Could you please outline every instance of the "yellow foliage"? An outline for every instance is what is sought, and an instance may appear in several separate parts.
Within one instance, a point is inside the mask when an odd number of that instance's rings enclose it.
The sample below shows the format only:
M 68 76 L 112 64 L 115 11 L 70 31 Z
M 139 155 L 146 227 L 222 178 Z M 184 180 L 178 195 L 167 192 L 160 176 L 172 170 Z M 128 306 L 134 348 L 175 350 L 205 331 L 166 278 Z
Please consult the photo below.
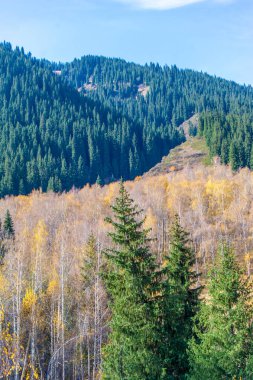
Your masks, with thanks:
M 253 258 L 253 253 L 251 250 L 250 252 L 246 252 L 244 256 L 244 259 L 246 263 L 250 263 L 250 262 Z
M 9 322 L 5 327 L 4 324 L 4 310 L 2 307 L 0 310 L 0 343 L 1 341 L 0 348 L 0 379 L 7 379 L 15 373 L 16 369 L 19 373 L 21 369 L 18 358 L 19 357 L 18 352 L 16 341 L 16 336 L 10 332 L 10 326 Z
M 57 280 L 54 279 L 50 281 L 48 285 L 47 292 L 47 294 L 51 296 L 55 293 L 58 288 L 58 284 L 59 285 Z
M 231 182 L 226 180 L 216 180 L 216 181 L 209 178 L 209 179 L 205 186 L 205 192 L 209 200 L 210 206 L 212 208 L 217 211 L 220 211 L 226 209 L 230 204 L 233 199 L 233 186 L 231 186 Z
M 27 313 L 29 313 L 35 305 L 37 300 L 37 296 L 33 290 L 33 289 L 29 288 L 31 289 L 27 289 L 24 297 L 22 301 L 23 310 Z
M 2 306 L 0 309 L 0 326 L 1 326 L 4 320 L 4 310 Z
M 191 206 L 192 210 L 196 210 L 199 202 L 198 201 L 197 199 L 193 199 L 191 203 Z
M 157 220 L 154 214 L 153 213 L 151 208 L 150 207 L 147 211 L 145 220 L 144 224 L 144 228 L 147 229 L 152 229 L 156 226 L 157 222 Z
M 46 242 L 48 234 L 47 227 L 44 221 L 45 220 L 39 220 L 34 229 L 33 236 L 33 245 L 35 250 L 38 250 L 42 248 Z
M 60 315 L 56 313 L 55 314 L 53 318 L 53 321 L 54 327 L 55 325 L 58 330 L 60 329 L 64 329 L 64 323 L 61 318 L 61 315 Z
M 39 373 L 37 369 L 35 368 L 34 367 L 31 363 L 29 363 L 28 368 L 28 370 L 26 374 L 25 375 L 25 379 L 28 380 L 32 379 L 36 380 L 40 378 L 39 375 Z
M 0 294 L 2 294 L 8 290 L 8 282 L 7 280 L 1 272 L 0 273 Z
M 103 200 L 105 205 L 110 205 L 112 203 L 113 199 L 115 196 L 115 192 L 116 188 L 115 184 L 109 184 L 107 190 L 106 195 L 105 195 Z

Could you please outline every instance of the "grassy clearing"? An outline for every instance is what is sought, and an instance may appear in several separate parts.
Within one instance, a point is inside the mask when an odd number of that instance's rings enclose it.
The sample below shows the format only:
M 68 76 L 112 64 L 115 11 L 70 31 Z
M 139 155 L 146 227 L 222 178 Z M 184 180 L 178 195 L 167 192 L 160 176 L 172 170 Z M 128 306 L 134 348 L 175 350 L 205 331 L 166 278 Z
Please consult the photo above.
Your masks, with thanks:
M 168 156 L 164 157 L 162 161 L 149 171 L 149 174 L 154 175 L 176 171 L 183 170 L 184 167 L 192 167 L 196 166 L 200 164 L 206 166 L 212 165 L 212 158 L 210 157 L 208 148 L 204 139 L 199 137 L 192 137 L 182 144 L 171 150 Z

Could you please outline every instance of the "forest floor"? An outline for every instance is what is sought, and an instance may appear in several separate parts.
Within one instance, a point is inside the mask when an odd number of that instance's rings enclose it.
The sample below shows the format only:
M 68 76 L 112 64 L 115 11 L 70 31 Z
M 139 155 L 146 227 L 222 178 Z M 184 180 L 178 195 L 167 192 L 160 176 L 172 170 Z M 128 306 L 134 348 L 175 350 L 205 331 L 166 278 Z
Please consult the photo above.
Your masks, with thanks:
M 189 137 L 188 140 L 175 148 L 171 150 L 168 156 L 163 157 L 162 161 L 155 166 L 147 172 L 144 176 L 154 176 L 173 172 L 180 171 L 187 167 L 192 168 L 196 166 L 201 164 L 207 166 L 212 164 L 212 160 L 209 156 L 208 148 L 204 139 L 197 137 Z

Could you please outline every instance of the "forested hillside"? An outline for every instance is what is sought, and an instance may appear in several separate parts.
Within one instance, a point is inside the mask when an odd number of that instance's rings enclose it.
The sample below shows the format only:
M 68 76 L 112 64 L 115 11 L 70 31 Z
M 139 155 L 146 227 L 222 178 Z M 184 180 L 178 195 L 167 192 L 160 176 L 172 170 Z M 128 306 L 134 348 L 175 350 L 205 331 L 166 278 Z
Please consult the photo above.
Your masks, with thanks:
M 205 299 L 208 292 L 213 303 L 203 304 L 199 315 L 201 322 L 196 333 L 200 338 L 191 343 L 191 379 L 239 379 L 242 373 L 247 380 L 251 378 L 253 366 L 248 364 L 252 350 L 249 330 L 252 312 L 247 293 L 245 275 L 252 275 L 253 250 L 252 231 L 253 207 L 253 176 L 249 170 L 243 169 L 235 175 L 226 166 L 204 167 L 200 166 L 164 175 L 139 179 L 124 186 L 138 206 L 131 214 L 131 224 L 127 224 L 131 238 L 127 243 L 109 220 L 115 221 L 115 213 L 122 213 L 120 202 L 115 210 L 110 208 L 119 194 L 119 184 L 112 184 L 102 187 L 95 185 L 65 194 L 35 192 L 29 196 L 10 197 L 0 201 L 0 216 L 3 224 L 0 233 L 0 297 L 1 303 L 0 330 L 0 378 L 15 378 L 23 373 L 27 379 L 120 379 L 121 365 L 131 379 L 184 379 L 184 374 L 190 370 L 186 350 L 189 345 L 193 323 L 190 317 L 196 313 L 194 298 L 185 298 L 189 286 L 187 276 L 195 272 L 196 278 L 190 277 L 190 286 L 196 289 L 206 284 L 211 268 L 213 283 L 204 288 L 201 299 Z M 235 255 L 227 254 L 225 263 L 219 261 L 224 255 L 216 252 L 222 241 L 234 247 Z M 103 378 L 101 374 L 102 354 L 105 361 Z M 175 223 L 174 214 L 179 216 L 180 228 Z M 184 276 L 186 282 L 180 283 L 179 272 Z M 190 308 L 185 315 L 184 301 Z M 134 205 L 128 201 L 126 211 Z M 145 210 L 136 216 L 139 207 Z M 145 214 L 147 219 L 139 225 Z M 189 238 L 182 229 L 189 231 Z M 126 244 L 132 244 L 130 252 Z M 158 298 L 163 291 L 164 299 Z M 139 232 L 135 236 L 135 227 Z
M 229 163 L 234 171 L 238 170 L 241 167 L 247 167 L 253 170 L 253 151 L 252 147 L 253 143 L 253 114 L 250 106 L 248 112 L 227 113 L 221 112 L 206 112 L 201 115 L 199 125 L 199 135 L 205 137 L 208 146 L 210 150 L 210 154 L 213 156 L 217 155 L 221 157 L 221 161 L 224 165 Z
M 194 114 L 201 114 L 199 131 L 199 135 L 206 138 L 212 156 L 217 155 L 221 156 L 222 162 L 226 164 L 230 162 L 234 170 L 246 166 L 252 169 L 251 149 L 253 137 L 253 88 L 239 85 L 233 82 L 190 70 L 180 70 L 176 66 L 168 67 L 163 67 L 153 64 L 142 66 L 116 59 L 109 59 L 102 57 L 86 56 L 62 67 L 62 74 L 69 82 L 87 96 L 93 99 L 98 99 L 119 110 L 125 115 L 129 115 L 134 120 L 143 125 L 144 132 L 152 126 L 156 130 L 166 131 L 167 125 L 178 126 Z M 158 162 L 155 154 L 152 161 L 153 165 Z
M 163 67 L 153 64 L 143 66 L 117 59 L 87 56 L 66 64 L 58 64 L 36 59 L 22 49 L 13 50 L 10 44 L 4 42 L 0 47 L 0 150 L 0 196 L 11 194 L 28 194 L 34 189 L 61 191 L 68 190 L 74 186 L 79 188 L 88 183 L 107 183 L 118 178 L 132 179 L 148 170 L 168 154 L 169 150 L 184 141 L 182 131 L 177 128 L 182 122 L 196 113 L 206 112 L 200 120 L 200 133 L 205 136 L 213 154 L 221 155 L 224 163 L 231 162 L 234 169 L 243 166 L 250 166 L 252 134 L 252 117 L 253 91 L 251 87 L 240 86 L 232 82 L 189 70 L 180 70 L 176 67 Z M 203 119 L 212 111 L 204 129 Z M 218 124 L 214 112 L 220 116 Z
M 0 159 L 0 195 L 13 194 L 28 194 L 32 189 L 53 190 L 57 191 L 68 190 L 73 186 L 80 187 L 87 183 L 94 183 L 98 177 L 108 181 L 115 178 L 133 178 L 147 169 L 153 163 L 154 159 L 149 159 L 151 155 L 142 126 L 128 116 L 124 116 L 115 108 L 110 108 L 103 102 L 81 96 L 73 87 L 66 84 L 54 71 L 54 66 L 47 62 L 34 59 L 30 54 L 26 55 L 22 49 L 13 50 L 9 44 L 1 44 L 0 49 L 0 76 L 1 80 L 0 95 L 0 145 L 2 153 Z M 151 140 L 156 143 L 156 161 L 171 148 L 184 139 L 176 129 L 171 128 L 166 134 L 166 138 L 154 129 L 150 132 Z

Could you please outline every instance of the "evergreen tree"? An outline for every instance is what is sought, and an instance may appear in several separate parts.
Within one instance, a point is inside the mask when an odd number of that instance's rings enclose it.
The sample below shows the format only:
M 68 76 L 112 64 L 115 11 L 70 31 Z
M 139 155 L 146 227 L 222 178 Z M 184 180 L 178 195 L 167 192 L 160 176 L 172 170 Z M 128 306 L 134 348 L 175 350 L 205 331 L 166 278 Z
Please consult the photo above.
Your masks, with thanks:
M 190 378 L 194 380 L 239 379 L 251 379 L 253 374 L 252 360 L 253 350 L 253 332 L 252 317 L 253 309 L 251 300 L 252 294 L 252 286 L 237 263 L 233 252 L 228 246 L 222 245 L 219 250 L 214 268 L 210 272 L 207 288 L 208 292 L 206 299 L 203 303 L 196 319 L 197 322 L 195 330 L 196 336 L 192 340 L 190 344 L 190 355 L 191 371 Z
M 176 216 L 170 232 L 170 241 L 168 253 L 164 257 L 161 286 L 162 301 L 161 305 L 162 325 L 159 329 L 160 333 L 160 343 L 162 347 L 163 364 L 165 379 L 172 378 L 170 379 L 184 378 L 188 371 L 189 367 L 187 350 L 189 341 L 192 337 L 194 323 L 193 319 L 198 311 L 200 302 L 199 298 L 201 287 L 197 284 L 198 276 L 194 269 L 195 261 L 195 254 L 191 248 L 188 233 L 184 231 L 180 224 L 179 217 Z
M 251 148 L 250 163 L 250 169 L 253 170 L 253 148 Z
M 0 266 L 4 265 L 3 264 L 3 262 L 6 252 L 6 248 L 4 240 L 4 234 L 2 228 L 2 223 L 0 219 Z
M 143 228 L 144 219 L 140 218 L 142 211 L 135 205 L 121 181 L 119 195 L 112 207 L 114 219 L 110 218 L 106 219 L 114 229 L 109 235 L 116 247 L 107 251 L 107 270 L 105 274 L 105 282 L 110 299 L 111 317 L 108 343 L 104 351 L 103 372 L 103 379 L 114 380 L 124 379 L 139 380 L 152 380 L 159 379 L 161 369 L 154 345 L 155 339 L 154 307 L 152 297 L 155 288 L 154 281 L 156 267 L 155 260 L 149 249 L 148 231 Z
M 237 149 L 236 143 L 233 140 L 230 146 L 229 155 L 229 160 L 232 170 L 235 171 L 239 168 L 239 159 Z
M 15 233 L 13 221 L 10 213 L 8 209 L 4 220 L 3 231 L 4 237 L 8 239 L 14 239 L 15 237 Z
M 103 183 L 100 176 L 98 175 L 97 177 L 96 184 L 101 187 L 103 184 Z

